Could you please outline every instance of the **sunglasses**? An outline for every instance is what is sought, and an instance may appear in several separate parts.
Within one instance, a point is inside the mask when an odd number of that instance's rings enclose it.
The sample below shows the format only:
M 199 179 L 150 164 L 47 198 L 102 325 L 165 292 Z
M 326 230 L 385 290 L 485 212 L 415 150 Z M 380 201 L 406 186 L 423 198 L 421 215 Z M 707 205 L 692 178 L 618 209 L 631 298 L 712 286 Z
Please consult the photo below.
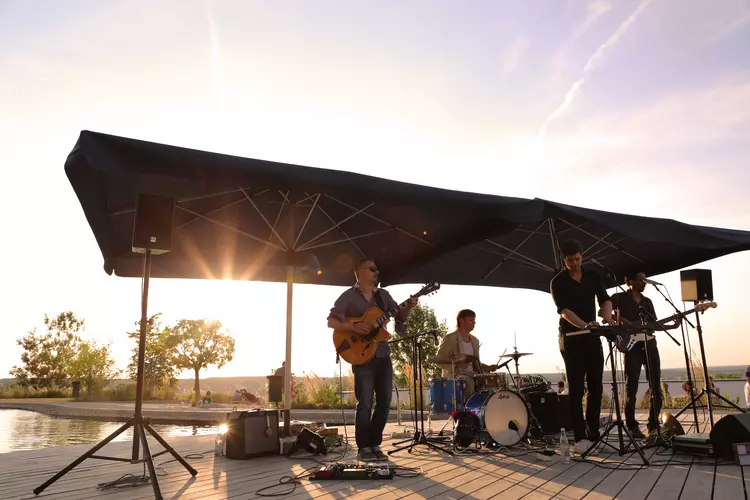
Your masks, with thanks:
M 379 269 L 377 267 L 373 266 L 368 268 L 367 268 L 370 272 L 375 273 L 379 273 Z

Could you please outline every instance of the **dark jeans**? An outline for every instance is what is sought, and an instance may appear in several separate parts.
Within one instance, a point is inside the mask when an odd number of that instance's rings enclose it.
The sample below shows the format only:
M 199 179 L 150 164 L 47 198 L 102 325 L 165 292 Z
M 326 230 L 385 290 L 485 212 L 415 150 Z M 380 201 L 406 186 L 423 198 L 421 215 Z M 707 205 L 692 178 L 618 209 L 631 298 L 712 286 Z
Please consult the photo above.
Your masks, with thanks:
M 651 401 L 649 397 L 649 405 L 651 409 L 649 416 L 648 429 L 656 429 L 658 416 L 661 410 L 663 398 L 660 377 L 660 358 L 656 340 L 648 340 L 648 353 L 651 371 L 647 364 L 646 351 L 643 346 L 644 342 L 639 342 L 629 351 L 625 355 L 626 400 L 625 407 L 626 426 L 635 428 L 639 426 L 635 417 L 636 401 L 640 375 L 642 366 L 646 367 L 646 377 L 653 389 L 655 406 L 651 407 Z
M 390 357 L 374 358 L 365 364 L 352 366 L 355 382 L 355 396 L 357 400 L 355 427 L 355 437 L 358 448 L 379 446 L 382 442 L 382 434 L 387 421 L 392 397 L 393 375 L 393 369 Z M 373 400 L 375 400 L 374 413 L 373 409 Z
M 563 357 L 568 381 L 570 400 L 570 415 L 575 435 L 575 441 L 586 439 L 593 441 L 599 437 L 599 421 L 602 405 L 604 356 L 600 338 L 586 335 L 572 337 L 561 337 L 561 353 Z M 586 417 L 584 422 L 582 402 L 586 387 L 588 390 L 586 404 Z

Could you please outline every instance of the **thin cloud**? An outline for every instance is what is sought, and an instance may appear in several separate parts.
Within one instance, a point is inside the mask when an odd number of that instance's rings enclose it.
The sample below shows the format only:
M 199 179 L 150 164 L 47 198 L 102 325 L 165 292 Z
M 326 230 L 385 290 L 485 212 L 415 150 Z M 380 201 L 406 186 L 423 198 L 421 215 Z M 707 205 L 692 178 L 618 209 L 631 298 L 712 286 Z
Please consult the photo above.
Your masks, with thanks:
M 206 15 L 208 24 L 212 70 L 215 92 L 221 109 L 224 109 L 225 99 L 225 85 L 223 73 L 222 54 L 216 22 L 214 14 L 215 5 L 213 1 L 208 1 L 206 4 Z
M 597 20 L 612 9 L 613 5 L 611 2 L 604 0 L 599 0 L 589 3 L 586 8 L 587 14 L 583 22 L 579 24 L 573 32 L 572 36 L 566 40 L 562 46 L 557 50 L 553 60 L 553 70 L 556 76 L 561 72 L 566 63 L 568 53 L 573 45 L 589 31 L 593 27 Z
M 644 0 L 637 8 L 617 29 L 595 52 L 588 60 L 583 70 L 583 73 L 580 79 L 574 82 L 564 99 L 561 105 L 547 117 L 539 132 L 538 139 L 543 139 L 551 122 L 562 114 L 567 108 L 585 81 L 588 75 L 594 68 L 599 59 L 601 59 L 606 49 L 618 42 L 635 20 L 651 2 L 651 0 Z
M 503 63 L 503 69 L 506 74 L 514 71 L 521 61 L 529 45 L 528 40 L 524 39 L 518 39 L 511 45 L 505 55 Z

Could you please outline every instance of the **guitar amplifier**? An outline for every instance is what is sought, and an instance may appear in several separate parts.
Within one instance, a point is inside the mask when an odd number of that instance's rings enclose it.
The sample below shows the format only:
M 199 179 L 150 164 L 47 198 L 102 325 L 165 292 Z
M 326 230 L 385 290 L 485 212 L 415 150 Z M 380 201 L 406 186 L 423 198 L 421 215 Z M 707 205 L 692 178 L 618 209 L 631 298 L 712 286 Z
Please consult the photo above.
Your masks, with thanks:
M 280 454 L 279 429 L 279 410 L 259 409 L 250 409 L 243 411 L 233 411 L 227 415 L 227 429 L 225 438 L 226 446 L 226 457 L 232 459 L 245 459 L 276 454 Z
M 542 429 L 543 435 L 550 435 L 559 434 L 561 428 L 568 430 L 572 429 L 570 414 L 570 403 L 568 395 L 559 395 L 553 392 L 536 392 L 526 394 L 529 401 L 532 412 L 537 419 Z

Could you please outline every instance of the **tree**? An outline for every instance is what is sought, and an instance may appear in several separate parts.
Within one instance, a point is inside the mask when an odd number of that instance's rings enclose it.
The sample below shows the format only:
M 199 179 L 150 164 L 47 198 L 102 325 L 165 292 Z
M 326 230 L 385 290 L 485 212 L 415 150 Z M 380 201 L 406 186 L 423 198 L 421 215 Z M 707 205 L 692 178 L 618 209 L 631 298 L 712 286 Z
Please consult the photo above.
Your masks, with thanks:
M 85 320 L 77 318 L 73 312 L 66 311 L 50 319 L 45 313 L 44 324 L 47 330 L 44 334 L 38 335 L 35 329 L 28 332 L 23 338 L 16 340 L 17 344 L 23 348 L 21 359 L 23 366 L 13 366 L 10 371 L 11 375 L 16 378 L 19 385 L 36 389 L 65 388 L 69 380 L 69 367 L 76 356 L 81 342 L 79 334 L 85 327 Z
M 72 361 L 69 367 L 69 374 L 72 379 L 80 381 L 88 396 L 99 392 L 112 380 L 120 376 L 121 371 L 115 368 L 115 361 L 111 356 L 108 344 L 100 347 L 93 341 L 91 342 L 84 342 L 79 345 L 79 349 L 76 356 Z
M 145 350 L 144 377 L 144 391 L 148 394 L 153 394 L 155 390 L 169 388 L 177 386 L 177 370 L 172 361 L 172 354 L 171 349 L 167 344 L 169 333 L 167 329 L 163 328 L 159 318 L 162 313 L 158 313 L 149 317 L 147 324 Z M 136 345 L 133 349 L 131 359 L 127 368 L 129 376 L 132 380 L 137 381 L 138 356 L 140 335 L 140 319 L 134 323 L 139 328 L 135 331 L 128 332 L 128 336 L 136 341 Z
M 442 339 L 449 332 L 446 322 L 439 323 L 432 308 L 419 304 L 411 310 L 404 335 L 406 337 L 422 333 L 435 328 L 438 332 L 438 340 Z M 399 373 L 399 379 L 405 379 L 404 373 L 406 365 L 411 366 L 413 349 L 411 340 L 391 344 L 391 355 L 396 369 Z M 437 354 L 438 346 L 434 343 L 432 335 L 419 338 L 422 348 L 422 365 L 428 379 L 439 378 L 443 370 L 436 364 L 427 362 L 427 358 Z M 423 381 L 426 386 L 427 381 Z M 397 334 L 394 339 L 398 338 Z
M 168 329 L 167 345 L 171 349 L 173 364 L 179 369 L 189 369 L 194 371 L 195 377 L 195 392 L 196 402 L 200 400 L 200 390 L 199 371 L 211 365 L 215 365 L 220 368 L 233 359 L 235 348 L 235 341 L 231 336 L 220 332 L 223 325 L 218 321 L 180 319 L 173 328 Z

